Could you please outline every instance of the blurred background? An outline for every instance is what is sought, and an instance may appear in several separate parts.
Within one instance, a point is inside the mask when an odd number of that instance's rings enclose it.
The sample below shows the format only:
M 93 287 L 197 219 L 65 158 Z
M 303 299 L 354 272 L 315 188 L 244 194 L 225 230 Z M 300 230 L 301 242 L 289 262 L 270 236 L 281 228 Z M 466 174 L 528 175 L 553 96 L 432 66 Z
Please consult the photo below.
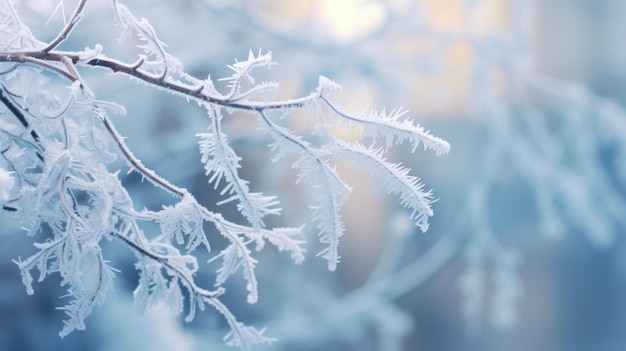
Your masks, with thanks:
M 272 226 L 306 225 L 309 258 L 302 266 L 294 266 L 288 258 L 268 248 L 259 257 L 260 302 L 252 306 L 245 303 L 245 283 L 234 281 L 224 301 L 243 322 L 261 327 L 280 341 L 259 350 L 626 350 L 626 247 L 623 236 L 626 226 L 626 60 L 626 2 L 618 0 L 299 0 L 237 0 L 123 1 L 138 18 L 147 17 L 162 40 L 193 76 L 218 78 L 230 75 L 227 65 L 247 57 L 249 50 L 271 51 L 278 65 L 254 77 L 281 83 L 279 98 L 303 97 L 315 89 L 320 74 L 333 79 L 344 88 L 332 99 L 347 110 L 407 108 L 418 123 L 452 144 L 450 154 L 441 156 L 404 146 L 396 148 L 394 158 L 413 170 L 438 199 L 429 231 L 424 235 L 409 223 L 408 214 L 367 175 L 336 165 L 354 192 L 343 213 L 348 228 L 339 249 L 343 260 L 336 272 L 327 272 L 325 262 L 317 257 L 316 229 L 309 221 L 307 186 L 293 187 L 294 172 L 284 160 L 275 164 L 253 117 L 230 114 L 224 125 L 233 147 L 243 159 L 242 175 L 254 189 L 279 196 L 285 215 L 273 219 Z M 87 319 L 87 329 L 59 339 L 63 290 L 53 276 L 35 286 L 35 295 L 27 296 L 13 259 L 29 256 L 35 250 L 11 217 L 2 213 L 0 223 L 0 350 L 228 350 L 221 340 L 227 329 L 219 315 L 208 309 L 189 324 L 161 310 L 144 316 L 132 311 L 132 292 L 136 285 L 133 254 L 125 248 L 108 243 L 106 256 L 120 272 L 106 302 Z M 85 68 L 81 73 L 98 98 L 124 105 L 129 114 L 114 119 L 132 151 L 149 167 L 176 184 L 187 188 L 211 209 L 218 198 L 204 175 L 195 135 L 206 130 L 208 122 L 202 109 L 179 98 L 100 70 Z M 90 0 L 83 19 L 61 49 L 78 50 L 101 43 L 107 56 L 133 63 L 139 51 L 131 39 L 121 44 L 110 1 Z M 53 39 L 77 1 L 15 1 L 17 12 L 41 41 Z M 157 208 L 171 200 L 130 173 L 123 178 L 139 208 Z M 297 114 L 287 121 L 293 129 L 305 128 Z M 197 278 L 212 283 L 213 272 L 208 269 Z

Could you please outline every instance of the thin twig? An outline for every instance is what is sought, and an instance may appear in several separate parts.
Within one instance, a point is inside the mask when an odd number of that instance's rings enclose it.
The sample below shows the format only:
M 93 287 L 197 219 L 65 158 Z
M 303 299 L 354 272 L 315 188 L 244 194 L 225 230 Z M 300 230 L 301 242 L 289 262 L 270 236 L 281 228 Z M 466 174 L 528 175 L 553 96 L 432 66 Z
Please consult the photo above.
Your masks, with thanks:
M 136 158 L 125 144 L 122 137 L 106 116 L 102 113 L 98 114 L 100 119 L 109 133 L 114 139 L 123 155 L 133 168 L 146 178 L 153 184 L 166 190 L 180 198 L 181 198 L 188 194 L 187 190 L 176 186 L 170 183 L 166 180 L 160 177 L 143 165 L 140 160 Z
M 2 84 L 0 84 L 0 100 L 9 110 L 20 122 L 25 129 L 30 129 L 30 125 L 22 112 L 18 107 L 14 105 L 12 101 L 5 95 L 6 87 Z M 30 134 L 33 138 L 35 142 L 39 143 L 40 139 L 39 135 L 32 129 Z
M 30 130 L 30 134 L 33 139 L 38 147 L 36 153 L 37 157 L 43 162 L 43 155 L 39 152 L 46 150 L 40 142 L 40 138 L 38 134 L 35 130 L 31 128 L 29 124 L 21 110 L 16 106 L 13 103 L 9 97 L 5 95 L 5 92 L 8 92 L 3 84 L 0 84 L 0 100 L 19 121 L 26 130 Z
M 176 93 L 195 100 L 234 109 L 252 111 L 280 110 L 287 109 L 302 108 L 312 101 L 320 97 L 318 93 L 313 93 L 307 96 L 292 100 L 265 102 L 250 101 L 245 103 L 236 103 L 227 98 L 207 95 L 201 92 L 205 91 L 200 87 L 186 85 L 164 79 L 160 76 L 150 74 L 138 69 L 137 63 L 129 64 L 105 57 L 94 58 L 86 62 L 82 61 L 79 55 L 74 53 L 58 52 L 28 51 L 30 52 L 8 52 L 0 53 L 0 62 L 10 62 L 31 63 L 52 71 L 71 81 L 79 80 L 79 76 L 73 75 L 77 72 L 73 68 L 68 72 L 58 67 L 48 64 L 43 61 L 59 62 L 68 67 L 67 59 L 74 64 L 83 64 L 95 67 L 101 67 L 109 69 L 115 73 L 122 73 L 149 84 L 163 88 L 171 92 Z
M 82 12 L 87 1 L 88 0 L 80 0 L 71 17 L 69 22 L 65 26 L 62 31 L 58 34 L 56 38 L 49 43 L 46 47 L 42 49 L 42 52 L 47 53 L 52 50 L 65 40 L 76 24 L 81 18 Z
M 210 299 L 214 299 L 223 294 L 225 289 L 221 287 L 211 291 L 198 287 L 194 282 L 192 278 L 180 271 L 180 270 L 170 263 L 168 258 L 162 256 L 149 251 L 128 238 L 116 232 L 113 232 L 109 234 L 120 240 L 142 255 L 162 264 L 167 268 L 174 272 L 185 281 L 189 289 L 195 294 L 202 297 Z

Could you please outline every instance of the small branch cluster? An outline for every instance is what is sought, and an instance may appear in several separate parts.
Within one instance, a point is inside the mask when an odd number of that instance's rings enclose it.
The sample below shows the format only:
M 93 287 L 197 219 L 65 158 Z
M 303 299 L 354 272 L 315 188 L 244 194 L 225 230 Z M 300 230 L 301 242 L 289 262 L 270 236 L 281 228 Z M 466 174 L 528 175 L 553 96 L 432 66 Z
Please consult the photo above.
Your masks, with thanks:
M 33 293 L 33 269 L 39 270 L 39 282 L 52 273 L 58 273 L 72 300 L 62 308 L 69 315 L 60 336 L 85 327 L 84 321 L 95 305 L 102 302 L 115 274 L 104 257 L 100 244 L 103 239 L 116 240 L 135 251 L 140 278 L 135 294 L 136 304 L 143 310 L 160 304 L 182 313 L 184 292 L 189 298 L 187 320 L 192 320 L 196 311 L 210 305 L 224 315 L 232 330 L 225 338 L 228 344 L 247 350 L 254 344 L 273 341 L 258 330 L 240 323 L 218 297 L 225 293 L 224 283 L 240 269 L 247 284 L 248 303 L 257 303 L 258 295 L 252 244 L 258 252 L 267 241 L 282 251 L 288 251 L 296 264 L 305 260 L 301 228 L 266 228 L 265 216 L 280 214 L 278 198 L 249 190 L 249 181 L 240 177 L 240 158 L 231 147 L 221 125 L 226 113 L 244 110 L 257 116 L 261 131 L 273 139 L 271 146 L 277 157 L 296 156 L 293 166 L 299 170 L 297 182 L 307 183 L 317 189 L 311 216 L 318 226 L 320 241 L 328 247 L 318 254 L 327 260 L 329 269 L 334 270 L 340 259 L 338 245 L 345 228 L 340 211 L 350 194 L 350 189 L 332 165 L 332 161 L 348 161 L 357 169 L 366 171 L 382 183 L 387 191 L 398 196 L 401 203 L 412 211 L 411 217 L 422 231 L 428 230 L 428 219 L 432 214 L 432 194 L 403 166 L 389 162 L 384 156 L 389 149 L 405 141 L 442 154 L 448 152 L 449 144 L 417 126 L 399 109 L 390 113 L 369 111 L 354 115 L 343 112 L 327 98 L 340 87 L 325 77 L 320 78 L 318 88 L 307 97 L 275 102 L 278 83 L 256 83 L 251 74 L 254 69 L 273 66 L 271 53 L 250 53 L 247 59 L 229 66 L 234 72 L 227 79 L 229 91 L 223 95 L 216 89 L 210 77 L 202 80 L 185 73 L 182 63 L 168 52 L 148 20 L 136 18 L 126 6 L 114 0 L 115 12 L 124 32 L 122 38 L 135 35 L 140 39 L 143 52 L 135 63 L 127 64 L 107 57 L 99 44 L 79 52 L 58 50 L 81 18 L 87 0 L 81 0 L 63 30 L 49 44 L 38 41 L 20 20 L 10 1 L 2 0 L 0 25 L 0 130 L 0 201 L 4 210 L 13 211 L 28 226 L 30 236 L 49 227 L 49 237 L 35 246 L 37 252 L 29 258 L 16 261 L 29 294 Z M 210 184 L 225 197 L 220 203 L 234 202 L 248 224 L 237 224 L 206 208 L 187 190 L 171 183 L 145 166 L 131 151 L 109 117 L 109 112 L 124 113 L 124 109 L 116 104 L 97 100 L 79 73 L 81 66 L 100 67 L 129 77 L 150 86 L 197 102 L 209 114 L 208 132 L 198 134 L 201 158 Z M 112 163 L 118 157 L 124 159 L 130 168 L 154 185 L 174 195 L 179 201 L 158 211 L 136 210 L 132 198 L 121 183 Z M 202 246 L 222 262 L 211 290 L 199 287 L 194 276 L 199 267 L 194 252 Z M 281 124 L 281 120 L 295 109 L 314 107 L 317 127 L 312 135 L 301 135 Z M 363 141 L 348 143 L 332 133 L 330 123 L 364 127 Z M 69 83 L 66 97 L 58 97 L 50 93 L 45 72 L 51 72 Z M 219 253 L 212 253 L 210 242 L 215 232 L 227 239 L 229 244 Z M 147 235 L 142 228 L 145 222 L 158 223 L 159 235 Z M 204 231 L 209 226 L 215 228 L 214 232 Z M 97 274 L 82 274 L 87 270 Z

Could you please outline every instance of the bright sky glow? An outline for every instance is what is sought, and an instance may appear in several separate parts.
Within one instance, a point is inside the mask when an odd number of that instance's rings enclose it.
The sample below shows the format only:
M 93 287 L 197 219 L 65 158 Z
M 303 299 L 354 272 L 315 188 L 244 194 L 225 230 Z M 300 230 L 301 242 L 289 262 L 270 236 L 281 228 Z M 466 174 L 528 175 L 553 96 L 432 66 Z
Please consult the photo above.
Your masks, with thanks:
M 347 42 L 368 34 L 379 28 L 383 23 L 386 17 L 385 10 L 380 3 L 361 0 L 320 0 L 317 7 L 320 21 L 324 26 L 330 35 L 339 42 Z

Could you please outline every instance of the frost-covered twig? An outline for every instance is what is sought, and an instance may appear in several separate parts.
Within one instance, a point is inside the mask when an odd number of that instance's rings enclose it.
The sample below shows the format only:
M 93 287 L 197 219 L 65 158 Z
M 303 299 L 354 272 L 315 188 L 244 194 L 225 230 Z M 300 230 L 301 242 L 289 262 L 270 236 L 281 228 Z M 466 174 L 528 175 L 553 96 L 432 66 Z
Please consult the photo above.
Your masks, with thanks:
M 271 137 L 276 158 L 294 157 L 293 166 L 299 169 L 297 183 L 306 183 L 315 189 L 311 217 L 320 230 L 320 241 L 328 246 L 319 253 L 328 261 L 329 269 L 334 270 L 339 262 L 339 240 L 345 230 L 341 210 L 351 190 L 331 164 L 333 160 L 347 159 L 359 170 L 363 159 L 376 166 L 363 169 L 384 183 L 387 191 L 398 194 L 401 202 L 413 211 L 411 217 L 424 232 L 432 215 L 430 195 L 407 169 L 385 161 L 385 152 L 406 141 L 415 149 L 420 143 L 439 154 L 448 152 L 449 144 L 412 123 L 402 110 L 378 113 L 369 111 L 356 115 L 342 112 L 327 96 L 338 91 L 338 84 L 320 76 L 318 88 L 309 94 L 295 99 L 274 100 L 279 85 L 271 82 L 256 83 L 252 75 L 254 69 L 274 66 L 271 53 L 250 52 L 247 59 L 231 65 L 232 75 L 223 79 L 228 82 L 228 93 L 218 92 L 210 78 L 200 79 L 186 73 L 181 62 L 169 52 L 148 20 L 137 17 L 117 0 L 112 3 L 124 36 L 138 35 L 143 52 L 134 63 L 129 64 L 107 57 L 99 44 L 81 51 L 64 51 L 57 49 L 68 37 L 83 14 L 87 1 L 79 1 L 70 19 L 53 40 L 45 44 L 37 40 L 19 18 L 10 1 L 2 0 L 2 25 L 8 28 L 0 32 L 0 66 L 1 101 L 9 113 L 0 115 L 3 148 L 0 169 L 10 168 L 10 177 L 2 185 L 2 206 L 25 219 L 30 234 L 49 227 L 48 238 L 35 246 L 37 252 L 26 260 L 18 261 L 28 293 L 32 292 L 32 269 L 40 270 L 40 280 L 52 273 L 59 273 L 74 300 L 63 308 L 69 316 L 61 335 L 84 328 L 84 321 L 95 304 L 102 302 L 106 291 L 112 285 L 113 269 L 107 265 L 100 244 L 106 238 L 115 239 L 136 251 L 139 280 L 135 295 L 137 304 L 144 309 L 164 303 L 177 313 L 182 311 L 184 290 L 189 299 L 187 320 L 193 319 L 196 310 L 211 305 L 225 317 L 232 331 L 225 337 L 228 344 L 247 350 L 254 344 L 272 342 L 259 330 L 243 325 L 217 297 L 225 292 L 224 283 L 241 268 L 248 293 L 248 303 L 259 300 L 254 251 L 260 251 L 268 241 L 282 251 L 288 251 L 296 264 L 304 260 L 302 228 L 266 228 L 265 216 L 281 214 L 277 197 L 254 192 L 239 172 L 240 158 L 230 145 L 222 126 L 225 114 L 235 111 L 249 112 L 256 117 L 263 132 Z M 84 66 L 96 67 L 127 76 L 148 86 L 197 102 L 210 118 L 209 131 L 198 136 L 201 158 L 210 182 L 223 198 L 218 205 L 237 201 L 237 208 L 249 224 L 235 223 L 201 204 L 190 192 L 157 174 L 132 153 L 107 112 L 125 113 L 123 108 L 97 99 L 80 73 Z M 120 156 L 130 169 L 176 198 L 173 205 L 164 204 L 160 210 L 136 210 L 133 198 L 119 179 L 119 170 L 113 162 Z M 212 290 L 201 287 L 194 278 L 198 266 L 194 251 L 203 245 L 213 257 L 222 259 Z M 370 148 L 344 142 L 327 128 L 327 124 L 338 119 L 365 126 L 364 138 L 374 146 Z M 318 128 L 313 134 L 299 133 L 282 123 L 295 110 L 313 107 Z M 59 97 L 50 91 L 47 79 L 59 80 L 66 85 L 66 95 Z M 213 253 L 210 246 L 216 234 L 229 241 L 221 252 Z M 141 222 L 157 223 L 159 232 L 155 235 L 144 235 Z M 82 266 L 98 271 L 94 279 L 82 274 Z M 205 225 L 213 226 L 217 231 L 205 231 Z M 13 180 L 23 186 L 18 188 L 12 185 Z
M 80 20 L 82 16 L 83 9 L 87 2 L 87 0 L 80 0 L 75 9 L 69 20 L 64 27 L 57 37 L 50 42 L 46 47 L 41 50 L 44 52 L 48 52 L 54 49 L 68 37 L 75 26 Z

